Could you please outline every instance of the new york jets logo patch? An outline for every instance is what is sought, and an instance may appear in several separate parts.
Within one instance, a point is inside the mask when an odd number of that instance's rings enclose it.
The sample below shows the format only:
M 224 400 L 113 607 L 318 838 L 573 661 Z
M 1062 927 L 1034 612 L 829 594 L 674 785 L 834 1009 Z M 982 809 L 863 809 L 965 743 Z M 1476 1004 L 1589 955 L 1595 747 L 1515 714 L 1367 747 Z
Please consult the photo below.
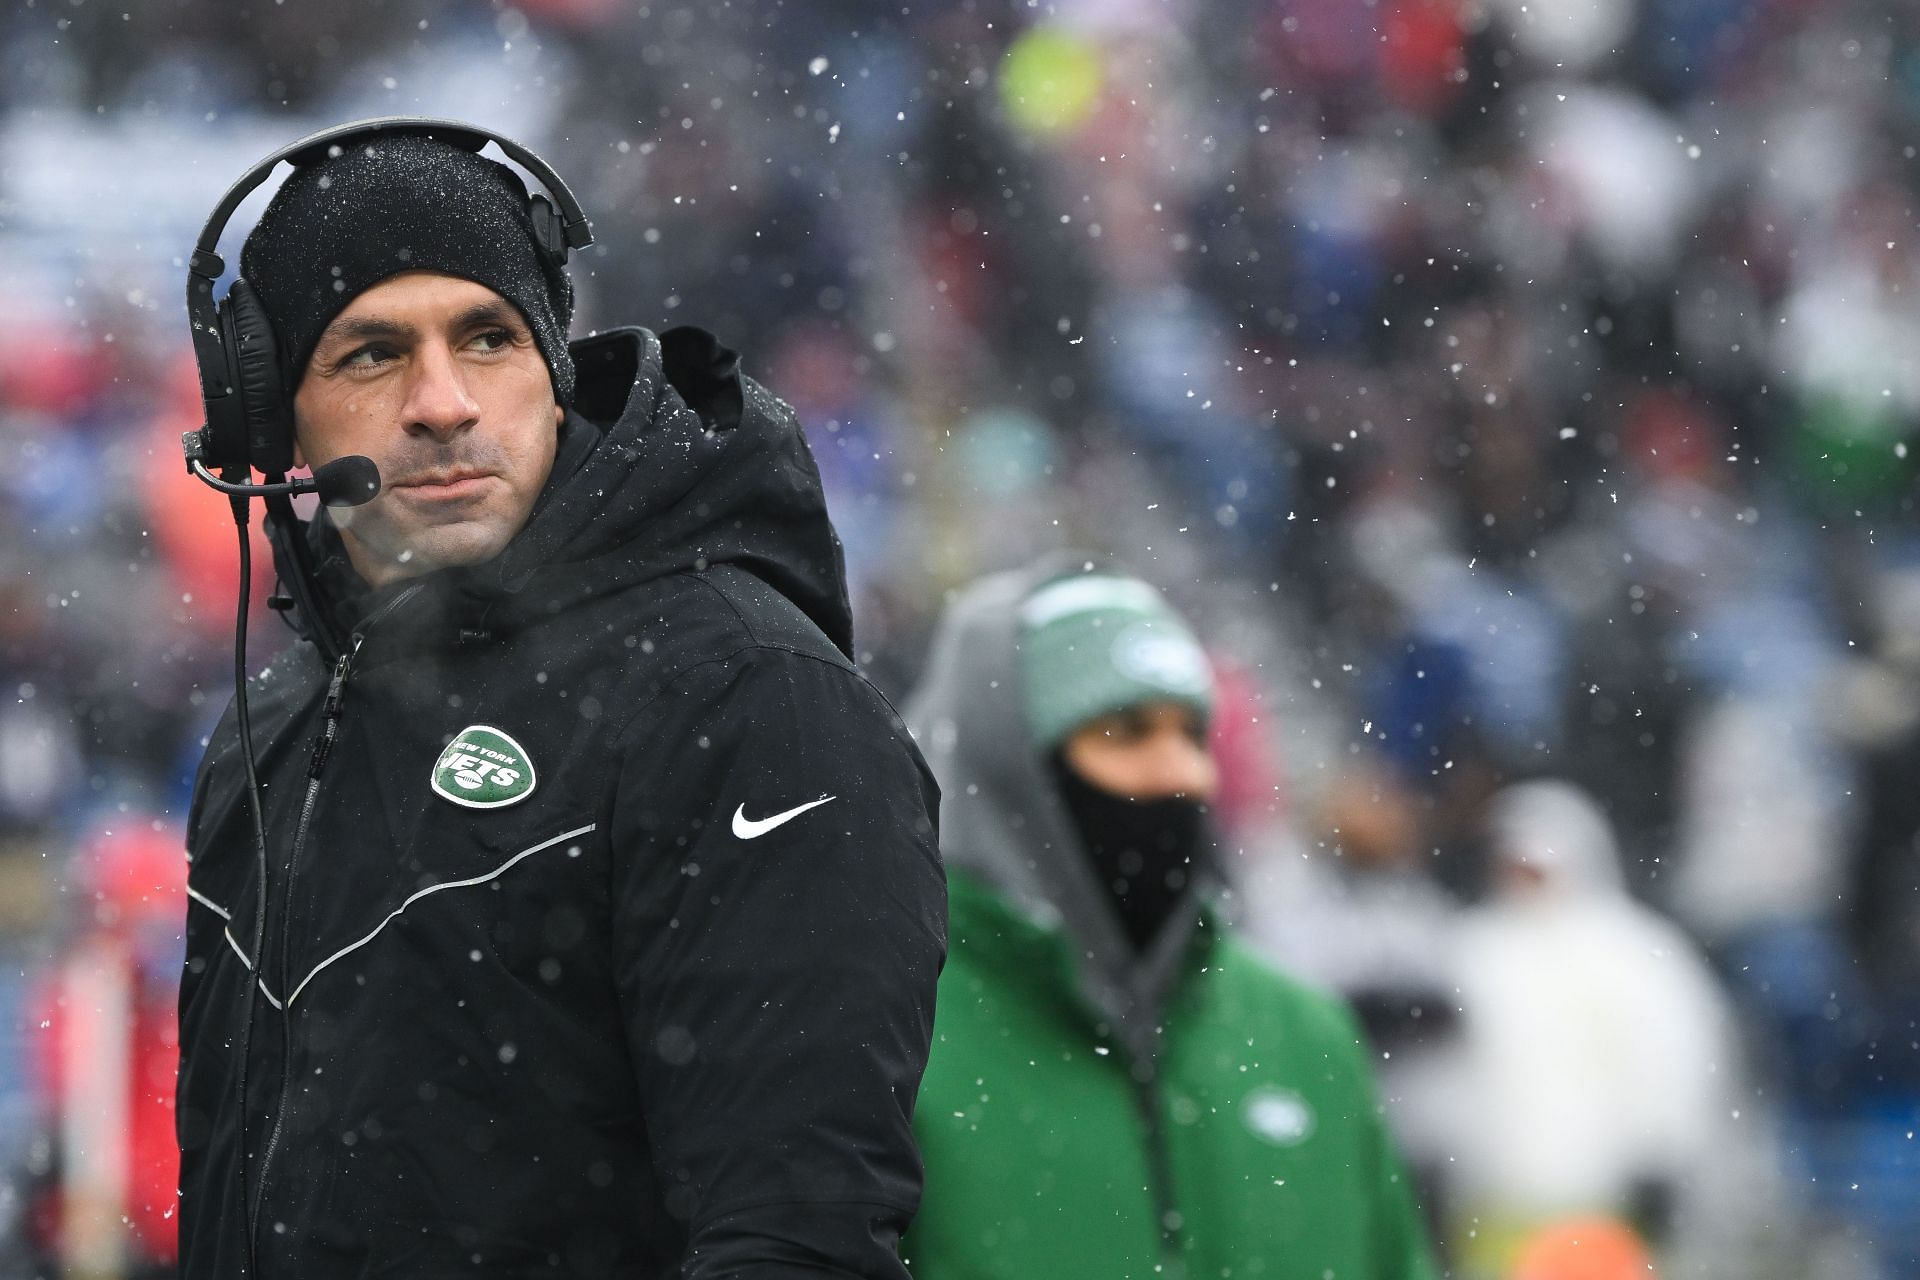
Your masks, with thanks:
M 510 735 L 492 726 L 474 725 L 456 734 L 437 760 L 430 779 L 433 792 L 455 803 L 473 808 L 493 808 L 514 804 L 532 793 L 537 781 L 534 768 L 524 749 Z

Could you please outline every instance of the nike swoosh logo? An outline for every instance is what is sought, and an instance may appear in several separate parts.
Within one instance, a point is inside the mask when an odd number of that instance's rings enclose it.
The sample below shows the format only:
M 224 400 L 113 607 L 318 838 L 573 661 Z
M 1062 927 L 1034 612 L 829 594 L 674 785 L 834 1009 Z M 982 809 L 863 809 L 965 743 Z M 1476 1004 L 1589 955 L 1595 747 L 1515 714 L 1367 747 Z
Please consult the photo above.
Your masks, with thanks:
M 828 796 L 817 800 L 799 805 L 783 812 L 758 820 L 747 818 L 744 813 L 744 804 L 738 807 L 732 819 L 732 833 L 743 841 L 753 839 L 782 825 L 801 814 L 829 802 L 838 797 Z

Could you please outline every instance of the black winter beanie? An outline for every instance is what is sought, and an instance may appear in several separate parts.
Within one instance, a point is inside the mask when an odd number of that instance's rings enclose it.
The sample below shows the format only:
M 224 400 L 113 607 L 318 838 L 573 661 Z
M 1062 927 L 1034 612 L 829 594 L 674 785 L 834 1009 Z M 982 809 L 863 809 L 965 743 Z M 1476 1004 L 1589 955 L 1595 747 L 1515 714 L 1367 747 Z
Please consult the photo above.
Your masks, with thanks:
M 241 251 L 241 274 L 257 294 L 274 328 L 285 388 L 296 390 L 321 333 L 354 297 L 391 276 L 414 270 L 438 271 L 484 284 L 516 306 L 525 318 L 550 371 L 558 403 L 571 403 L 576 375 L 566 342 L 573 311 L 573 289 L 564 267 L 538 252 L 526 187 L 512 169 L 459 146 L 422 135 L 393 133 L 360 140 L 316 163 L 297 168 L 276 193 Z

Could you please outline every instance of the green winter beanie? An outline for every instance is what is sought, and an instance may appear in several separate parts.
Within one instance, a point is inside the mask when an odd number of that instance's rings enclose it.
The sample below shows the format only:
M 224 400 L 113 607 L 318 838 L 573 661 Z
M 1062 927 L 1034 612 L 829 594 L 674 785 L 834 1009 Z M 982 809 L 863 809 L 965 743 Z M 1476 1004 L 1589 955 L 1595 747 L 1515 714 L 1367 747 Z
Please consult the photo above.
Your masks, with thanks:
M 1205 725 L 1212 713 L 1213 679 L 1204 651 L 1191 631 L 1154 588 L 1140 580 L 1091 572 L 1055 580 L 1037 589 L 1020 607 L 1020 659 L 1024 706 L 1031 739 L 1043 753 L 1050 752 L 1087 721 L 1150 701 L 1165 700 L 1189 706 Z

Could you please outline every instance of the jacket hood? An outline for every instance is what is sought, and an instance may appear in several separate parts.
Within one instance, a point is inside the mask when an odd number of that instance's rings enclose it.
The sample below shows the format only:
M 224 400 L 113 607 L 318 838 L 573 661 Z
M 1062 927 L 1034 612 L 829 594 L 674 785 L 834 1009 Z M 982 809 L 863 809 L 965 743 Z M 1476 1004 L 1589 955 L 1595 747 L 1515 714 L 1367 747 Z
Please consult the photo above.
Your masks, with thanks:
M 841 545 L 830 522 L 816 464 L 792 408 L 739 371 L 737 355 L 699 329 L 679 328 L 660 334 L 624 327 L 571 344 L 579 386 L 565 421 L 553 473 L 528 522 L 498 556 L 481 564 L 441 570 L 370 592 L 350 568 L 339 534 L 324 510 L 311 521 L 294 520 L 289 507 L 269 511 L 278 567 L 299 612 L 301 629 L 329 661 L 361 618 L 400 591 L 423 587 L 408 608 L 409 628 L 443 643 L 521 627 L 582 601 L 650 579 L 727 563 L 746 569 L 793 600 L 842 652 L 852 656 L 851 618 Z
M 1496 860 L 1521 864 L 1537 872 L 1545 896 L 1553 900 L 1620 898 L 1625 892 L 1618 851 L 1611 826 L 1603 810 L 1587 793 L 1569 783 L 1552 778 L 1511 785 L 1492 798 L 1488 822 Z
M 962 591 L 947 608 L 936 633 L 924 678 L 907 707 L 907 721 L 941 788 L 941 847 L 946 864 L 983 881 L 1034 922 L 1064 934 L 1080 962 L 1080 995 L 1116 1025 L 1136 1057 L 1150 1056 L 1156 1012 L 1166 998 L 1202 921 L 1203 905 L 1219 887 L 1202 875 L 1145 954 L 1132 948 L 1027 726 L 1019 656 L 1021 606 L 1040 586 L 1096 567 L 1083 556 L 1061 556 L 1022 570 L 988 576 Z

